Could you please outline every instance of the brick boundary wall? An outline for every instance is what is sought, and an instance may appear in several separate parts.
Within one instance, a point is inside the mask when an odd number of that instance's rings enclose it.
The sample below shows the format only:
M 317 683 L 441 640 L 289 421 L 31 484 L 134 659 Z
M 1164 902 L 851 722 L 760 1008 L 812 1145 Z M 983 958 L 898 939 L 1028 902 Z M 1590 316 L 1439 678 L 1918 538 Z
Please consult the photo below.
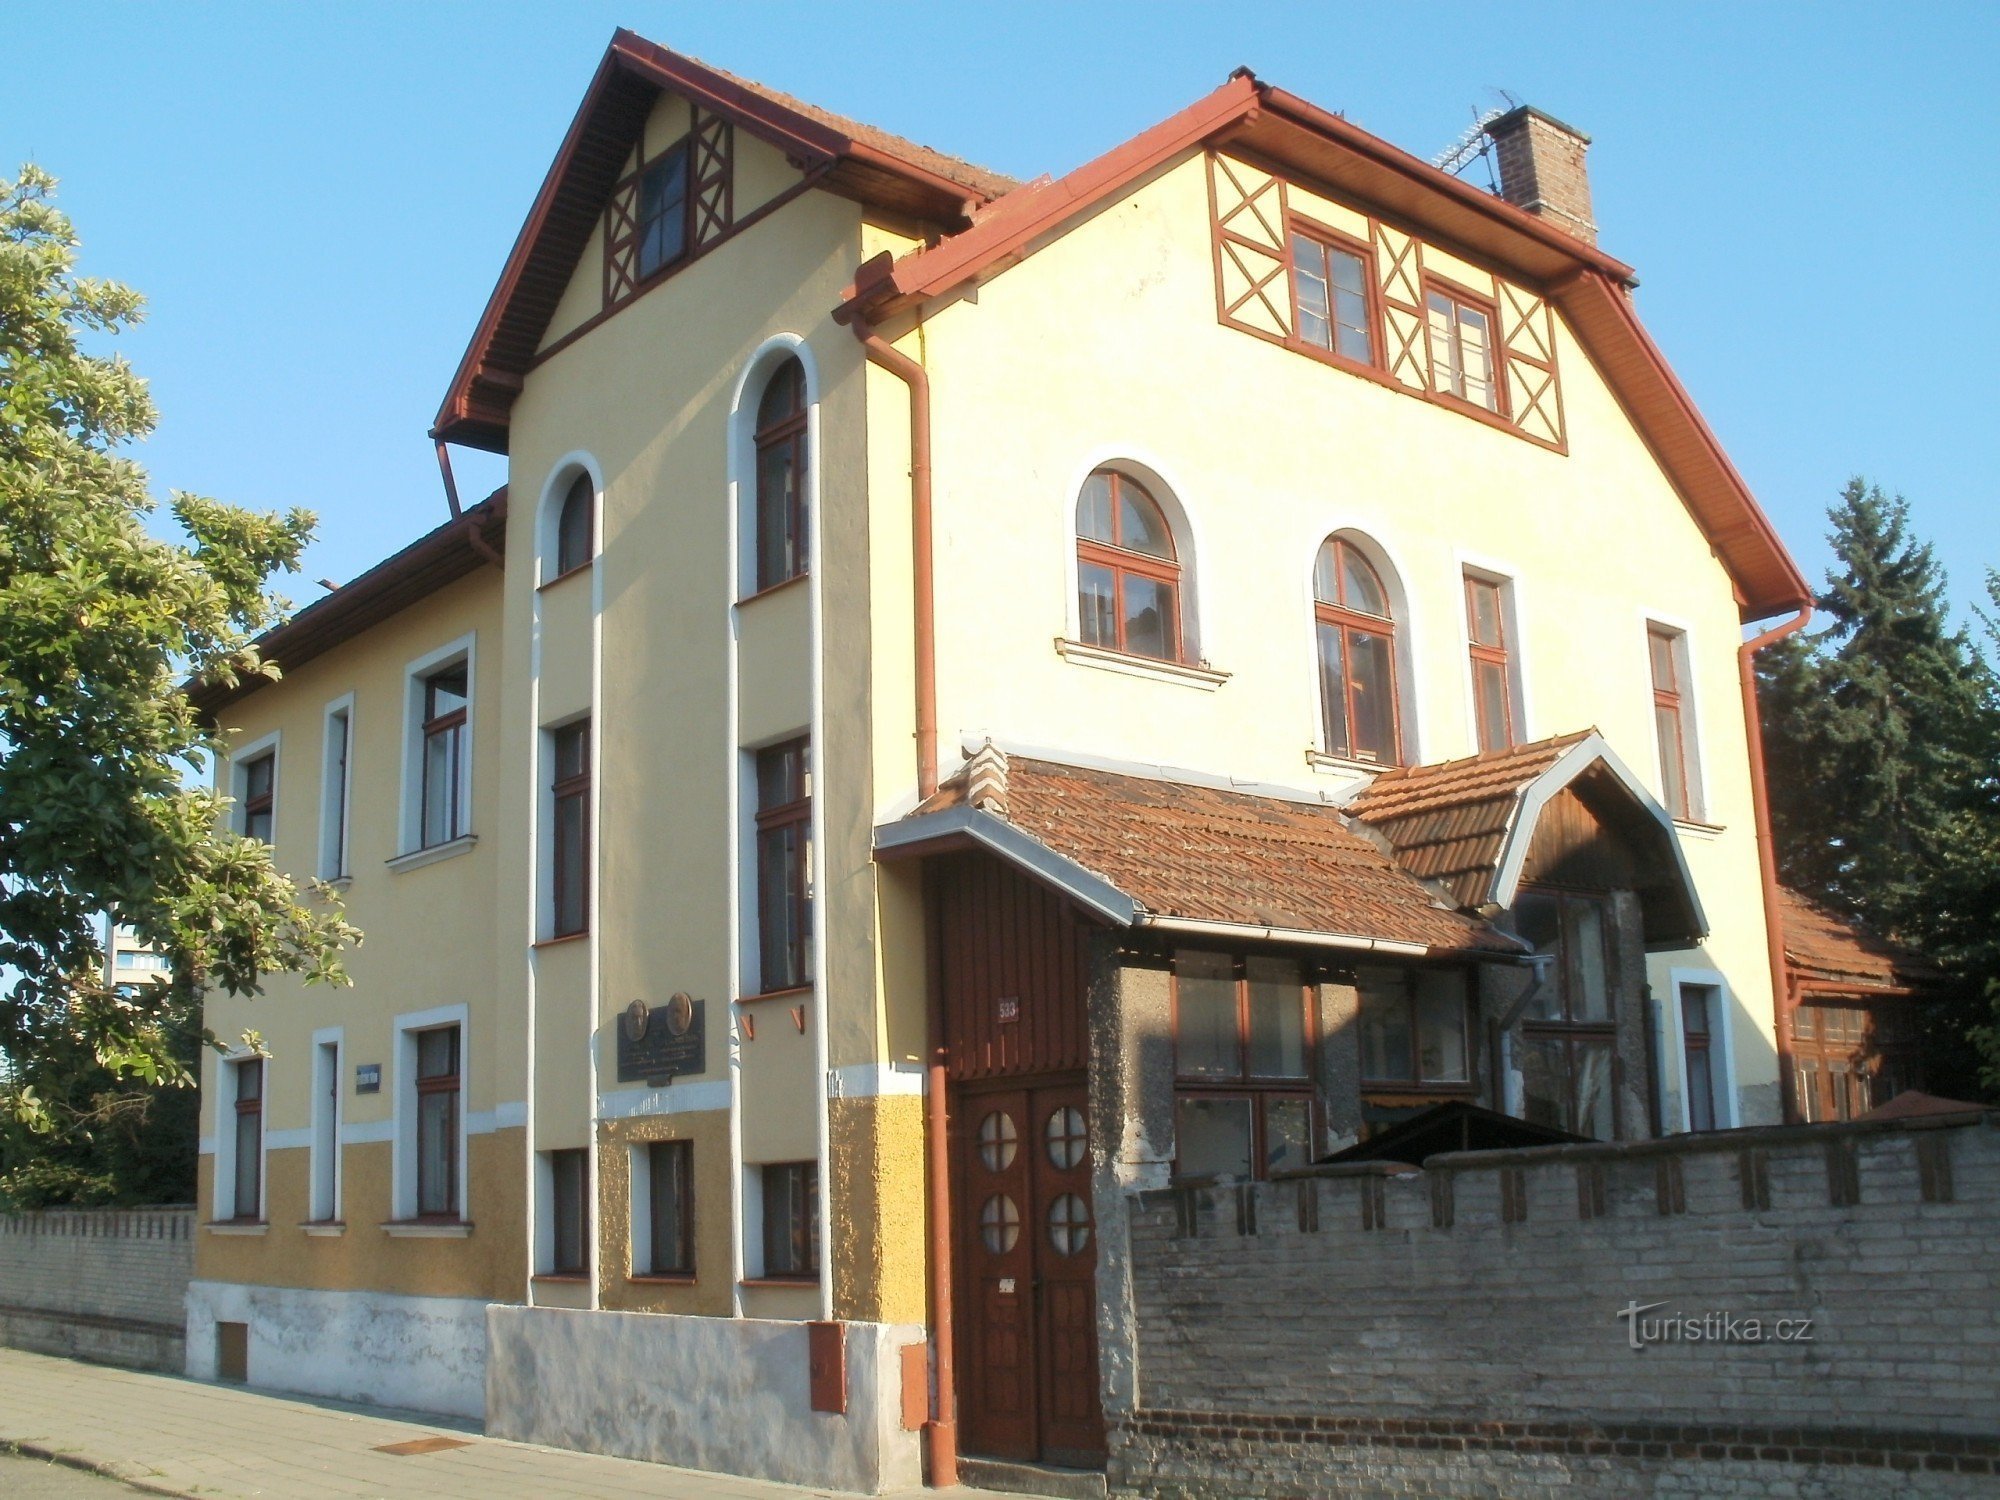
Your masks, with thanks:
M 1112 1492 L 1177 1500 L 1259 1496 L 1753 1496 L 1993 1495 L 2000 1461 L 2000 1115 L 1969 1114 L 1923 1121 L 1746 1130 L 1652 1142 L 1442 1156 L 1418 1172 L 1369 1162 L 1266 1183 L 1128 1194 L 1137 1405 L 1109 1413 Z M 1633 1304 L 1814 1318 L 1812 1342 L 1674 1340 L 1633 1351 L 1613 1310 Z
M 194 1261 L 194 1211 L 190 1206 L 128 1209 L 71 1208 L 0 1214 L 0 1344 L 137 1368 L 179 1371 L 184 1365 L 185 1296 Z

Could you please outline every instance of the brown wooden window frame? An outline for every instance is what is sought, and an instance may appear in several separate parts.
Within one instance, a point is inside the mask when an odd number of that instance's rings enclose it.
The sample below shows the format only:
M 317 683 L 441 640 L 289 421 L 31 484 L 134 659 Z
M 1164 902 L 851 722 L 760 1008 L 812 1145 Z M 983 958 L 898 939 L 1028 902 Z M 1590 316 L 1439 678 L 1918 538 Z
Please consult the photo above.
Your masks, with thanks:
M 588 471 L 582 471 L 571 480 L 557 513 L 554 540 L 553 568 L 548 577 L 550 583 L 588 568 L 596 559 L 597 492 L 594 481 Z
M 1520 742 L 1515 723 L 1514 682 L 1507 619 L 1507 582 L 1468 570 L 1463 574 L 1468 647 L 1473 699 L 1475 740 L 1480 751 L 1509 749 Z M 1480 669 L 1483 664 L 1499 669 L 1502 716 L 1498 744 L 1489 744 L 1486 706 L 1480 688 Z M 1476 594 L 1482 590 L 1491 590 L 1497 641 L 1481 642 Z
M 551 802 L 550 838 L 551 879 L 550 938 L 577 937 L 590 931 L 591 870 L 593 851 L 591 820 L 592 788 L 592 721 L 586 717 L 550 730 Z M 573 851 L 562 835 L 566 816 L 575 818 L 578 831 Z M 572 768 L 566 770 L 566 755 L 570 746 L 574 745 Z M 573 922 L 569 913 L 572 893 L 575 897 Z
M 247 1057 L 232 1063 L 234 1096 L 231 1222 L 263 1223 L 263 1159 L 264 1151 L 263 1106 L 267 1076 L 264 1057 Z M 246 1160 L 244 1150 L 246 1132 L 252 1147 Z M 255 1080 L 254 1092 L 246 1092 L 246 1081 Z M 249 1203 L 245 1204 L 246 1166 Z
M 1425 393 L 1428 398 L 1461 411 L 1505 423 L 1509 431 L 1519 431 L 1513 421 L 1505 369 L 1506 358 L 1497 300 L 1426 270 L 1420 277 L 1421 315 L 1428 369 Z M 1489 407 L 1448 387 L 1440 390 L 1437 379 L 1441 367 L 1455 370 L 1455 384 L 1464 385 L 1463 341 L 1458 311 L 1463 307 L 1477 312 L 1486 319 L 1488 338 L 1487 352 L 1494 405 Z M 1430 300 L 1434 295 L 1452 303 L 1451 329 L 1456 361 L 1447 367 L 1440 364 L 1433 337 Z
M 693 139 L 691 133 L 674 142 L 633 172 L 633 230 L 622 248 L 630 255 L 629 272 L 635 291 L 670 272 L 688 259 L 693 249 L 696 229 Z M 678 159 L 681 173 L 680 240 L 678 252 L 650 266 L 646 265 L 645 250 L 648 228 L 652 221 L 643 214 L 647 179 L 654 174 L 665 170 Z M 664 223 L 666 214 L 653 216 Z
M 590 1270 L 592 1232 L 590 1154 L 588 1148 L 566 1148 L 547 1151 L 546 1155 L 550 1177 L 551 1230 L 549 1267 L 542 1275 L 561 1278 L 586 1278 Z
M 275 792 L 277 768 L 277 750 L 271 747 L 242 762 L 244 792 L 241 807 L 242 836 L 269 844 L 273 842 L 275 823 Z
M 1316 1074 L 1319 1052 L 1315 973 L 1308 961 L 1286 954 L 1253 954 L 1193 946 L 1176 949 L 1170 956 L 1170 1033 L 1174 1050 L 1174 1099 L 1177 1145 L 1174 1173 L 1178 1179 L 1178 1118 L 1182 1100 L 1246 1101 L 1250 1113 L 1252 1180 L 1264 1180 L 1268 1177 L 1269 1111 L 1272 1103 L 1303 1103 L 1306 1108 L 1307 1150 L 1311 1156 L 1321 1123 Z M 1235 998 L 1238 1072 L 1232 1076 L 1183 1072 L 1181 1050 L 1181 954 L 1197 954 L 1230 962 Z M 1252 959 L 1266 958 L 1293 964 L 1299 973 L 1300 1041 L 1304 1073 L 1259 1076 L 1252 1072 L 1252 983 L 1248 970 Z
M 465 775 L 470 752 L 468 732 L 471 691 L 471 665 L 469 657 L 427 671 L 420 679 L 422 716 L 419 743 L 418 849 L 428 849 L 453 842 L 466 835 Z M 447 798 L 448 818 L 440 838 L 430 838 L 433 789 L 431 774 L 432 743 L 442 738 L 447 742 L 444 794 Z M 438 710 L 439 682 L 456 676 L 464 683 L 458 707 Z
M 788 355 L 772 370 L 759 396 L 753 447 L 754 520 L 752 530 L 756 592 L 761 593 L 810 574 L 811 519 L 807 495 L 810 454 L 809 420 L 811 401 L 804 366 L 796 355 Z M 788 448 L 792 480 L 790 495 L 775 496 L 766 492 L 766 455 Z M 764 409 L 782 379 L 792 386 L 797 397 L 788 410 L 769 416 Z
M 802 736 L 755 751 L 754 767 L 757 807 L 755 818 L 758 933 L 758 983 L 760 995 L 783 993 L 808 987 L 813 981 L 812 818 L 813 759 L 810 738 Z M 783 881 L 783 899 L 791 918 L 780 965 L 772 965 L 773 939 L 764 916 L 772 907 L 774 882 Z M 765 767 L 794 752 L 797 756 L 798 776 L 781 800 L 770 800 Z M 777 836 L 790 833 L 790 854 L 778 854 Z
M 1400 766 L 1403 762 L 1397 622 L 1393 615 L 1375 616 L 1346 604 L 1345 554 L 1350 551 L 1374 579 L 1387 608 L 1394 609 L 1394 601 L 1380 568 L 1350 538 L 1336 534 L 1325 539 L 1315 556 L 1314 575 L 1317 581 L 1320 555 L 1328 546 L 1337 549 L 1334 571 L 1339 601 L 1321 600 L 1316 581 L 1314 589 L 1315 648 L 1314 660 L 1321 711 L 1321 749 L 1333 758 L 1383 767 Z M 1388 670 L 1389 744 L 1387 755 L 1372 757 L 1357 750 L 1352 636 L 1355 632 L 1384 639 Z M 1337 750 L 1317 635 L 1319 627 L 1339 631 L 1343 690 L 1342 713 L 1347 747 Z
M 692 1140 L 683 1139 L 652 1141 L 644 1146 L 644 1168 L 647 1174 L 648 1242 L 647 1264 L 638 1270 L 638 1275 L 691 1280 L 696 1275 L 695 1188 Z M 672 1218 L 672 1234 L 663 1234 L 663 1208 L 661 1188 L 663 1176 L 672 1184 L 676 1211 Z
M 760 1164 L 759 1173 L 761 1201 L 762 1280 L 814 1284 L 819 1280 L 823 1251 L 820 1238 L 818 1198 L 820 1190 L 817 1161 L 807 1160 Z M 774 1212 L 774 1197 L 781 1199 L 782 1213 Z
M 1555 959 L 1544 982 L 1545 992 L 1552 991 L 1560 1003 L 1560 1013 L 1552 1017 L 1523 1016 L 1517 1026 L 1524 1039 L 1562 1045 L 1569 1094 L 1565 1102 L 1563 1128 L 1582 1135 L 1577 1055 L 1579 1047 L 1607 1047 L 1609 1060 L 1608 1091 L 1611 1139 L 1621 1139 L 1622 1122 L 1619 1095 L 1624 1071 L 1618 1048 L 1619 1008 L 1615 905 L 1606 893 L 1555 886 L 1522 884 L 1516 898 L 1517 911 L 1522 898 L 1542 898 L 1554 902 L 1558 937 Z M 1578 1019 L 1572 987 L 1572 958 L 1566 908 L 1584 902 L 1598 909 L 1608 1015 L 1604 1020 Z
M 1648 622 L 1647 629 L 1648 662 L 1663 799 L 1669 814 L 1679 821 L 1694 821 L 1697 817 L 1695 772 L 1685 702 L 1685 685 L 1682 680 L 1686 633 L 1672 627 Z M 1671 722 L 1677 762 L 1670 766 L 1664 726 Z M 1663 684 L 1660 670 L 1662 651 L 1671 676 Z
M 1921 1049 L 1912 1036 L 1905 1038 L 1900 1016 L 1885 1027 L 1885 1011 L 1845 998 L 1797 1004 L 1792 1013 L 1791 1045 L 1796 1107 L 1801 1121 L 1849 1120 L 1889 1100 L 1900 1087 L 1922 1087 Z
M 462 1185 L 460 1178 L 460 1156 L 463 1143 L 463 1028 L 455 1022 L 421 1029 L 411 1034 L 414 1049 L 416 1109 L 413 1166 L 415 1220 L 422 1222 L 463 1222 Z M 432 1184 L 427 1172 L 424 1145 L 426 1099 L 444 1096 L 445 1132 L 449 1147 L 443 1161 L 444 1182 Z M 423 1038 L 448 1032 L 452 1039 L 449 1052 L 450 1072 L 425 1074 Z M 426 1209 L 426 1203 L 441 1201 L 449 1205 L 446 1209 Z M 439 1194 L 428 1191 L 434 1186 L 443 1189 Z
M 1385 333 L 1380 280 L 1373 245 L 1294 212 L 1286 220 L 1285 268 L 1291 303 L 1291 331 L 1286 338 L 1287 345 L 1310 356 L 1380 380 L 1386 373 L 1383 360 Z M 1298 293 L 1300 273 L 1294 236 L 1315 243 L 1327 257 L 1338 252 L 1358 259 L 1362 266 L 1368 357 L 1362 360 L 1338 350 L 1338 325 L 1331 275 L 1327 277 L 1329 308 L 1329 334 L 1335 348 L 1305 338 Z
M 1145 483 L 1114 468 L 1096 469 L 1089 478 L 1105 477 L 1109 482 L 1112 541 L 1084 537 L 1080 518 L 1088 489 L 1077 499 L 1077 562 L 1078 642 L 1141 660 L 1187 664 L 1187 648 L 1183 618 L 1186 607 L 1184 573 L 1179 544 L 1165 508 Z M 1172 635 L 1167 653 L 1160 655 L 1133 649 L 1128 637 L 1125 604 L 1126 577 L 1141 578 L 1170 590 L 1171 606 L 1164 621 Z M 1121 546 L 1123 487 L 1131 485 L 1158 520 L 1160 531 L 1171 554 L 1163 559 Z M 1112 574 L 1113 641 L 1089 640 L 1083 605 L 1082 570 L 1086 567 L 1098 567 Z
M 1361 1086 L 1364 1093 L 1435 1096 L 1448 1095 L 1472 1097 L 1478 1090 L 1474 1041 L 1474 997 L 1471 971 L 1455 967 L 1433 971 L 1454 973 L 1460 981 L 1459 1038 L 1466 1077 L 1457 1080 L 1425 1077 L 1422 1068 L 1424 1020 L 1419 1002 L 1417 966 L 1367 966 L 1367 972 L 1399 975 L 1404 990 L 1400 998 L 1406 1013 L 1411 1055 L 1411 1074 L 1403 1078 L 1376 1075 L 1367 1072 L 1368 1053 L 1365 1036 L 1366 985 L 1357 974 L 1356 993 L 1356 1028 L 1360 1040 Z

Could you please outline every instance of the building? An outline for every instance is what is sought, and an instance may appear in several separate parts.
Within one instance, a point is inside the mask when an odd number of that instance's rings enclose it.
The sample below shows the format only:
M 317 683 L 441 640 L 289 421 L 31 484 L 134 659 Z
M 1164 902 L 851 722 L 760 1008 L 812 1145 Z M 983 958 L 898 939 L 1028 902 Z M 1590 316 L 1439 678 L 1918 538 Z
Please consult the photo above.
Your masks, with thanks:
M 125 987 L 165 983 L 171 976 L 168 960 L 151 945 L 140 939 L 132 928 L 107 916 L 103 919 L 104 983 L 108 990 L 119 991 Z
M 1789 1107 L 1749 653 L 1807 618 L 1807 585 L 1636 317 L 1630 269 L 1595 246 L 1581 134 L 1532 109 L 1493 120 L 1503 195 L 1486 194 L 1248 72 L 1065 178 L 1019 184 L 618 33 L 590 85 L 435 421 L 436 442 L 506 453 L 509 483 L 270 634 L 285 679 L 197 695 L 229 735 L 237 826 L 274 841 L 280 865 L 334 882 L 364 933 L 351 989 L 211 1002 L 218 1035 L 255 1024 L 267 1053 L 211 1060 L 190 1371 L 487 1416 L 489 1431 L 771 1477 L 872 1489 L 951 1476 L 959 1455 L 1092 1468 L 1133 1391 L 1125 1195 L 1175 1181 L 1269 1177 L 1449 1100 L 1607 1139 L 1780 1121 Z

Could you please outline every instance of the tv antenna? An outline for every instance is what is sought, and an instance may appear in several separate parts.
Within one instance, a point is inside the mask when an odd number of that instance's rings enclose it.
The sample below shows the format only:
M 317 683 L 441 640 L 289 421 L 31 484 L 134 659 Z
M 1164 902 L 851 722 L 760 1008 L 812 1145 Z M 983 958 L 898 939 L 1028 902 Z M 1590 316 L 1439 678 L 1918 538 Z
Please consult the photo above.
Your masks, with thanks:
M 1432 159 L 1432 165 L 1453 176 L 1461 176 L 1475 161 L 1485 161 L 1489 189 L 1497 194 L 1499 188 L 1489 127 L 1493 121 L 1517 106 L 1519 101 L 1506 91 L 1495 89 L 1503 104 L 1482 110 L 1475 106 L 1472 110 L 1473 122 L 1452 144 Z

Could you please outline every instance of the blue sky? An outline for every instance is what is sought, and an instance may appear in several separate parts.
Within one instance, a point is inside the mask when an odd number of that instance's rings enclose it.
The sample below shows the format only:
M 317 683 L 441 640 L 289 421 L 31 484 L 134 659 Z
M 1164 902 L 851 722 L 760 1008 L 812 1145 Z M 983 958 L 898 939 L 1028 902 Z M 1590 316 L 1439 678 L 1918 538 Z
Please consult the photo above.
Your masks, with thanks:
M 31 158 L 64 178 L 61 202 L 85 236 L 84 270 L 135 284 L 151 301 L 148 324 L 122 343 L 162 406 L 161 430 L 140 452 L 160 493 L 186 487 L 247 504 L 312 507 L 322 522 L 305 574 L 345 580 L 445 516 L 426 428 L 564 129 L 615 25 L 1017 176 L 1069 170 L 1248 66 L 1422 156 L 1433 155 L 1504 89 L 1587 130 L 1603 246 L 1640 268 L 1642 314 L 1814 582 L 1825 566 L 1824 508 L 1853 472 L 1906 493 L 1965 602 L 2000 555 L 2000 517 L 1990 459 L 1999 343 L 2000 156 L 1989 142 L 2000 13 L 1994 5 L 1229 5 L 595 4 L 112 5 L 0 6 L 0 173 Z M 497 461 L 460 458 L 463 487 L 478 494 L 502 477 Z M 301 603 L 319 592 L 302 578 L 285 589 Z

